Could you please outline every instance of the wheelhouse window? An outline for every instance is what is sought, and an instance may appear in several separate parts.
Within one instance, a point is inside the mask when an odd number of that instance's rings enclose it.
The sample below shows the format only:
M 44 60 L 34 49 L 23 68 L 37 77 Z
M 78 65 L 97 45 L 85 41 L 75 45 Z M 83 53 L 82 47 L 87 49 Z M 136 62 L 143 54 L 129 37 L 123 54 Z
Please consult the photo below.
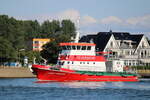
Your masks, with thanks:
M 76 46 L 72 46 L 72 50 L 76 50 Z
M 82 50 L 86 50 L 86 46 L 82 46 Z
M 91 50 L 91 46 L 87 46 L 87 50 Z
M 81 46 L 77 46 L 77 50 L 80 50 Z
M 71 46 L 67 46 L 67 50 L 71 50 Z
M 61 50 L 67 50 L 67 47 L 65 46 L 60 47 L 63 49 Z
M 69 45 L 65 46 L 61 46 L 61 49 L 64 50 L 91 50 L 92 47 L 90 46 L 82 46 L 76 45 L 78 46 L 72 45 L 71 46 Z

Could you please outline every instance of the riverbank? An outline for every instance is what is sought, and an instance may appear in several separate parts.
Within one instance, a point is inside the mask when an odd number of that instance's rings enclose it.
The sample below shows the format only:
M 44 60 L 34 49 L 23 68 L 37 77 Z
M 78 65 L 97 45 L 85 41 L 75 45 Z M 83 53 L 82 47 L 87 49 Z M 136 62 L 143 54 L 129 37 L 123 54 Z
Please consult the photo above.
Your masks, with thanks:
M 7 66 L 3 67 L 5 66 L 0 66 L 0 78 L 32 78 L 37 76 L 33 75 L 29 68 L 21 67 L 5 67 Z
M 34 74 L 30 71 L 30 69 L 26 67 L 12 67 L 14 66 L 8 67 L 4 66 L 0 66 L 0 78 L 32 78 L 36 77 L 36 75 L 32 75 Z M 137 72 L 141 78 L 150 78 L 150 70 L 138 70 Z
M 150 78 L 150 70 L 137 70 L 137 72 L 141 77 L 142 78 Z

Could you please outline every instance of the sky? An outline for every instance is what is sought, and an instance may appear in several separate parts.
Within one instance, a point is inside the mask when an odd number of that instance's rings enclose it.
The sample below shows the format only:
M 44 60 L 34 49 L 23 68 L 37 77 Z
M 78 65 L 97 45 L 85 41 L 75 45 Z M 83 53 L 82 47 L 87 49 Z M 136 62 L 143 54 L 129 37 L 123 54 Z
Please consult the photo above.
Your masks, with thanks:
M 51 21 L 55 19 L 56 20 L 70 19 L 71 20 L 77 25 L 77 20 L 80 19 L 80 23 L 79 28 L 81 35 L 92 34 L 93 34 L 104 31 L 105 32 L 112 30 L 114 32 L 126 32 L 133 33 L 144 34 L 150 38 L 150 0 L 0 0 L 0 15 L 5 14 L 20 20 L 37 20 L 41 23 L 46 20 L 50 20 Z

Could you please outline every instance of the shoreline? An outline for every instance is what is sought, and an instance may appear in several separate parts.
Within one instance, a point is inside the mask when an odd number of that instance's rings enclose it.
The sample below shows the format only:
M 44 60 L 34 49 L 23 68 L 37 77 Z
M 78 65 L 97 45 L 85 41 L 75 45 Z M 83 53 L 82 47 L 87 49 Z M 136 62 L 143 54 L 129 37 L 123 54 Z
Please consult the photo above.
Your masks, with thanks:
M 29 68 L 25 67 L 14 67 L 10 66 L 12 67 L 0 66 L 0 78 L 34 78 L 37 76 L 35 75 L 31 72 Z
M 28 67 L 21 67 L 7 66 L 0 66 L 0 76 L 1 80 L 3 78 L 36 78 L 36 75 L 33 74 Z M 146 70 L 139 70 L 137 71 L 140 76 L 139 79 L 142 78 L 150 78 L 150 70 L 144 71 Z

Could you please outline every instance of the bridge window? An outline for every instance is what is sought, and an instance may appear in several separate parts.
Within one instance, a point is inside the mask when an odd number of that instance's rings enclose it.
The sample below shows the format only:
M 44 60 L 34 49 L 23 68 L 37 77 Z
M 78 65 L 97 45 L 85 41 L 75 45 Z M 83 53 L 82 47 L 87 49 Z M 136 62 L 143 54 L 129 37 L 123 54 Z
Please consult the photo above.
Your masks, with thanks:
M 67 47 L 66 46 L 62 46 L 63 51 L 64 50 L 67 50 Z
M 91 50 L 91 46 L 87 46 L 87 50 Z
M 82 50 L 86 50 L 86 46 L 82 46 Z
M 72 49 L 75 50 L 76 50 L 76 46 L 72 46 Z
M 71 45 L 73 46 L 67 45 L 69 46 L 61 46 L 62 50 L 91 50 L 91 46 L 81 46 L 77 45 L 79 46 Z
M 80 50 L 81 46 L 77 46 L 77 50 Z
M 71 46 L 67 46 L 67 50 L 71 50 Z

